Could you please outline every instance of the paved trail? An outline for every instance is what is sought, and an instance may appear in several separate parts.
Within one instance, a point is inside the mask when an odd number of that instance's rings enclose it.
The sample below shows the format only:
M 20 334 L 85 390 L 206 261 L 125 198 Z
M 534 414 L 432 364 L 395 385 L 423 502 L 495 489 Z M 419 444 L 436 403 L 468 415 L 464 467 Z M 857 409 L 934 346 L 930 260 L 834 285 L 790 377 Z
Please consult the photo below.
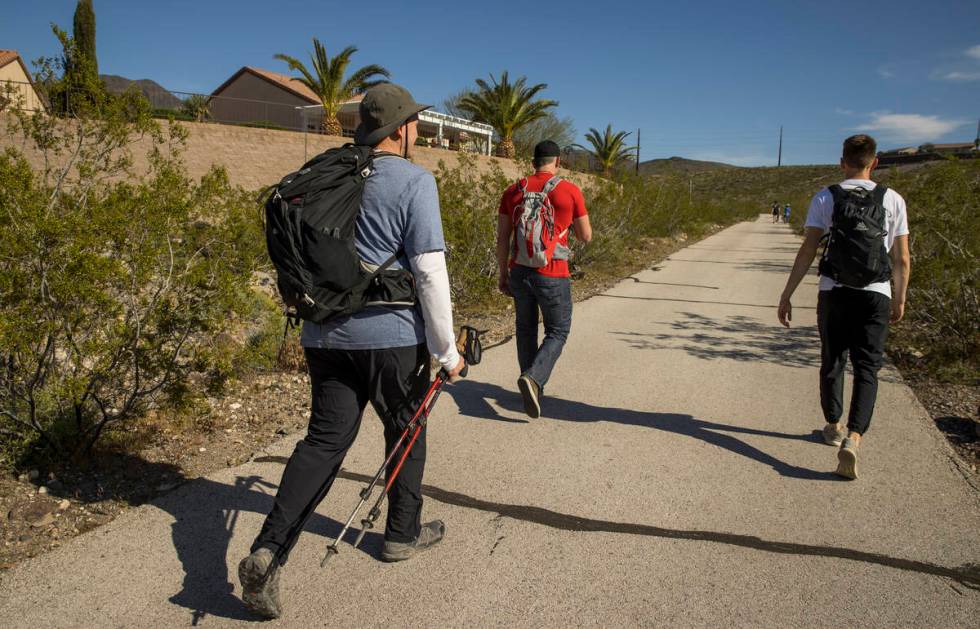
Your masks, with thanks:
M 400 565 L 380 563 L 380 534 L 369 535 L 364 550 L 343 549 L 325 571 L 317 566 L 324 547 L 354 504 L 361 480 L 379 464 L 382 447 L 380 422 L 368 416 L 340 480 L 307 529 L 282 576 L 286 626 L 472 626 L 501 625 L 976 626 L 980 611 L 980 500 L 951 460 L 951 452 L 896 371 L 885 369 L 874 424 L 861 449 L 861 480 L 848 483 L 834 478 L 835 452 L 814 434 L 821 425 L 816 383 L 815 277 L 807 277 L 795 300 L 796 326 L 788 332 L 777 326 L 774 307 L 798 244 L 787 227 L 762 220 L 733 226 L 575 308 L 572 338 L 548 388 L 543 418 L 526 422 L 515 387 L 516 361 L 513 342 L 489 351 L 471 378 L 443 396 L 430 423 L 427 516 L 445 519 L 449 535 L 440 547 Z M 66 626 L 226 626 L 250 619 L 237 597 L 236 566 L 259 527 L 297 434 L 291 435 L 252 462 L 193 482 L 1 577 L 0 616 L 7 627 Z

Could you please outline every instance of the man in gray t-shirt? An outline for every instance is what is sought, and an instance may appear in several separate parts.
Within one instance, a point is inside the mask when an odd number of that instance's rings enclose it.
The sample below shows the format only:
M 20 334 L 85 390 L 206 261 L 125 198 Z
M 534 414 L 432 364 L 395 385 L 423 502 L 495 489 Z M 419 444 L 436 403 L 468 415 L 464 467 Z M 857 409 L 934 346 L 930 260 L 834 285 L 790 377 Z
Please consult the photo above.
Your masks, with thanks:
M 312 407 L 308 433 L 297 445 L 286 466 L 273 506 L 247 556 L 238 566 L 245 604 L 261 616 L 276 618 L 282 613 L 278 592 L 279 573 L 305 522 L 330 488 L 358 432 L 363 411 L 370 402 L 383 422 L 387 452 L 391 451 L 429 388 L 431 357 L 436 359 L 452 380 L 465 367 L 455 345 L 445 249 L 436 184 L 431 173 L 407 161 L 417 135 L 418 113 L 427 107 L 417 104 L 405 89 L 390 83 L 369 89 L 360 105 L 361 123 L 354 142 L 375 147 L 374 170 L 365 183 L 355 234 L 355 249 L 365 264 L 380 265 L 397 253 L 397 264 L 413 272 L 418 302 L 414 305 L 369 307 L 353 315 L 317 324 L 303 322 L 302 341 L 311 379 Z M 439 520 L 421 524 L 421 489 L 426 453 L 426 432 L 420 432 L 389 492 L 383 561 L 402 561 L 441 541 L 446 526 Z

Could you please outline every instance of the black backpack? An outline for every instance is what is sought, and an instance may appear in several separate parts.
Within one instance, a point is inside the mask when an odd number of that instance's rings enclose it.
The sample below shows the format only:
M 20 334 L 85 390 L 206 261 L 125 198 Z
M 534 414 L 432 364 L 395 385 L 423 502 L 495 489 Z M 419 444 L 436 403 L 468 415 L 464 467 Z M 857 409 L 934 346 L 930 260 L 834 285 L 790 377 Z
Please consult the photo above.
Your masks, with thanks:
M 355 248 L 355 231 L 365 181 L 374 173 L 373 161 L 376 156 L 371 147 L 348 144 L 339 148 L 330 149 L 310 160 L 298 171 L 287 175 L 274 189 L 265 204 L 267 250 L 277 272 L 277 285 L 280 295 L 294 316 L 317 324 L 333 317 L 353 314 L 371 305 L 414 306 L 416 294 L 413 275 L 407 270 L 390 268 L 402 251 L 397 252 L 379 266 L 370 265 L 359 257 Z
M 891 262 L 884 243 L 886 215 L 883 201 L 888 188 L 880 184 L 870 191 L 860 187 L 848 191 L 836 184 L 829 187 L 834 203 L 831 226 L 827 238 L 826 248 L 819 264 L 819 273 L 847 286 L 864 287 L 875 282 L 889 281 L 891 273 Z

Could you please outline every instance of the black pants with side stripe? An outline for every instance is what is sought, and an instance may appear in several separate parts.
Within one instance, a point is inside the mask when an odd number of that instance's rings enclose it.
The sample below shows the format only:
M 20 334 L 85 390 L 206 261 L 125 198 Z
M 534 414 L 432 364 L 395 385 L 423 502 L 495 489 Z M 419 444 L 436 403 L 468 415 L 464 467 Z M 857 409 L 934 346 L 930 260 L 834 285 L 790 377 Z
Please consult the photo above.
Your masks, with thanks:
M 316 505 L 325 497 L 336 477 L 346 454 L 357 436 L 365 407 L 370 402 L 384 424 L 386 456 L 420 405 L 430 383 L 430 356 L 424 343 L 416 346 L 386 349 L 356 350 L 306 348 L 305 353 L 311 378 L 312 408 L 307 435 L 298 443 L 285 468 L 274 504 L 251 550 L 265 547 L 279 554 L 282 564 L 298 538 L 300 529 Z M 396 542 L 411 542 L 419 535 L 422 503 L 421 487 L 426 453 L 426 432 L 422 431 L 389 493 L 385 539 Z
M 843 411 L 843 393 L 845 366 L 849 356 L 853 371 L 853 387 L 846 428 L 862 435 L 868 430 L 876 401 L 878 385 L 877 375 L 884 361 L 884 347 L 887 336 L 891 302 L 890 298 L 880 293 L 845 287 L 836 287 L 829 291 L 820 291 L 817 305 L 818 325 L 821 341 L 820 395 L 823 413 L 827 422 L 838 423 Z

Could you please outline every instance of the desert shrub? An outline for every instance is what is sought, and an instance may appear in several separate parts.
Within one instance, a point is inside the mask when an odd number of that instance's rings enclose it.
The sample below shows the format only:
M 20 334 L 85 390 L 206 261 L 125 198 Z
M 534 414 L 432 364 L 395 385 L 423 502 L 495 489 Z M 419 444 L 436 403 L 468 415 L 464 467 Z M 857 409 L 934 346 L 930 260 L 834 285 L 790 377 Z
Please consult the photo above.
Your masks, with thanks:
M 909 214 L 910 244 L 912 262 L 906 318 L 893 332 L 890 349 L 904 365 L 923 369 L 944 380 L 980 383 L 980 160 L 942 162 L 918 168 L 883 173 L 881 180 L 901 193 L 906 200 Z
M 173 124 L 166 135 L 152 118 L 148 103 L 136 93 L 114 98 L 69 121 L 40 112 L 15 116 L 8 132 L 19 134 L 43 156 L 40 167 L 33 167 L 13 148 L 0 155 L 0 288 L 0 446 L 19 454 L 39 445 L 62 457 L 88 452 L 103 434 L 125 426 L 151 409 L 185 404 L 194 395 L 190 374 L 220 375 L 228 359 L 228 345 L 219 341 L 249 314 L 252 273 L 264 260 L 259 216 L 251 196 L 231 186 L 224 171 L 216 168 L 196 182 L 187 177 L 179 158 L 184 131 Z M 131 170 L 129 146 L 143 135 L 154 139 L 147 172 L 138 176 Z

